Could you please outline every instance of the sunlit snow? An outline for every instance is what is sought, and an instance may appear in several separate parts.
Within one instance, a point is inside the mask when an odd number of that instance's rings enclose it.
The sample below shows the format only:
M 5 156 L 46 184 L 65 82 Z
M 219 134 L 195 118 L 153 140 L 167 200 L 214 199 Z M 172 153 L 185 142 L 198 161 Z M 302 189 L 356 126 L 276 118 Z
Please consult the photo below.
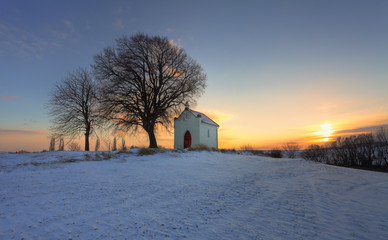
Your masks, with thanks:
M 0 154 L 0 239 L 179 239 L 183 238 L 194 239 L 388 239 L 388 174 L 330 166 L 298 159 L 276 159 L 249 155 L 227 154 L 215 152 L 180 152 L 168 151 L 150 156 L 137 156 L 135 149 L 130 153 L 113 153 L 110 159 L 100 153 L 66 152 L 56 152 L 21 154 Z

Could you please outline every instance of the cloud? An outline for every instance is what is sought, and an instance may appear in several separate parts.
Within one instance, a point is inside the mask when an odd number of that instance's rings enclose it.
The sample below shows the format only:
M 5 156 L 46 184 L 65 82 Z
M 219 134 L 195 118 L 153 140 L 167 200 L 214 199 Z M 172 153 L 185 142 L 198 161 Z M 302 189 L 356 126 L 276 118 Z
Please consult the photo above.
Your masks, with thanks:
M 125 26 L 121 19 L 117 19 L 115 23 L 114 24 L 115 27 L 119 29 L 124 29 L 125 27 Z
M 166 31 L 166 33 L 173 33 L 175 30 L 172 28 L 167 28 Z
M 74 31 L 75 33 L 75 29 L 71 21 L 69 20 L 64 20 L 65 25 L 68 29 L 69 31 L 73 33 Z
M 86 30 L 91 30 L 91 25 L 90 25 L 88 20 L 86 20 L 85 26 Z
M 67 19 L 66 19 L 61 22 L 64 26 L 64 28 L 53 28 L 49 27 L 49 33 L 53 36 L 54 40 L 52 41 L 52 45 L 56 47 L 62 47 L 62 42 L 64 41 L 68 42 L 69 40 L 74 42 L 77 38 L 76 39 L 77 34 L 77 30 L 75 26 L 71 20 Z M 90 26 L 88 21 L 86 21 L 86 24 L 85 29 L 90 30 Z
M 355 135 L 367 133 L 376 133 L 378 129 L 382 127 L 388 129 L 388 124 L 381 124 L 379 125 L 374 125 L 361 127 L 357 128 L 340 130 L 338 131 L 334 131 L 331 136 L 327 137 L 325 137 L 321 135 L 316 135 L 315 133 L 311 133 L 307 134 L 303 137 L 296 139 L 295 139 L 291 142 L 296 142 L 300 144 L 305 145 L 313 144 L 326 143 L 334 141 L 340 136 L 345 137 L 353 135 Z
M 29 60 L 32 59 L 42 59 L 42 53 L 46 52 L 50 48 L 55 46 L 55 45 L 29 32 L 14 26 L 10 25 L 6 23 L 0 23 L 0 56 L 6 53 Z
M 10 96 L 4 95 L 3 94 L 2 99 L 14 99 L 19 97 L 17 96 Z
M 384 128 L 388 128 L 388 124 L 382 124 L 380 125 L 367 126 L 353 129 L 349 129 L 338 131 L 337 130 L 336 134 L 341 135 L 347 135 L 360 134 L 364 133 L 377 132 L 375 131 L 382 127 Z
M 124 9 L 122 8 L 124 7 L 119 7 L 113 10 L 113 14 L 114 16 L 118 16 L 122 15 Z
M 47 135 L 48 133 L 49 132 L 41 131 L 31 130 L 27 130 L 9 129 L 0 129 L 0 135 Z
M 336 136 L 335 135 L 328 137 L 324 137 L 319 135 L 307 134 L 304 137 L 293 139 L 286 141 L 282 142 L 285 143 L 289 142 L 301 144 L 302 145 L 317 144 L 322 143 L 326 143 L 330 142 L 335 141 Z
M 220 124 L 232 118 L 233 116 L 233 115 L 226 113 L 219 112 L 215 111 L 206 111 L 203 113 L 211 119 L 218 124 Z

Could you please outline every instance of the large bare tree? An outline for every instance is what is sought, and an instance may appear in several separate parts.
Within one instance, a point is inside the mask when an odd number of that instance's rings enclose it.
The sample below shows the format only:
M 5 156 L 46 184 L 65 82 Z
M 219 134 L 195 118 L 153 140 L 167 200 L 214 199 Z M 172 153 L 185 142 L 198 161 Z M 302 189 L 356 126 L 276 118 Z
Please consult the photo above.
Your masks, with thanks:
M 52 116 L 52 123 L 51 130 L 54 136 L 68 137 L 73 138 L 82 134 L 85 136 L 85 151 L 89 151 L 89 139 L 94 130 L 95 126 L 99 125 L 99 118 L 97 112 L 96 86 L 91 74 L 87 69 L 80 68 L 69 74 L 67 78 L 57 84 L 50 94 L 50 99 L 48 105 L 49 114 Z
M 194 103 L 197 97 L 202 94 L 206 86 L 206 75 L 199 64 L 186 54 L 184 50 L 165 37 L 136 34 L 129 38 L 125 36 L 116 40 L 116 46 L 106 48 L 99 54 L 94 57 L 95 62 L 93 66 L 96 77 L 99 81 L 99 98 L 103 115 L 112 120 L 117 129 L 124 130 L 137 130 L 140 126 L 149 134 L 149 148 L 157 148 L 157 143 L 155 135 L 155 130 L 158 125 L 168 128 L 174 115 L 181 111 L 184 107 L 185 102 Z

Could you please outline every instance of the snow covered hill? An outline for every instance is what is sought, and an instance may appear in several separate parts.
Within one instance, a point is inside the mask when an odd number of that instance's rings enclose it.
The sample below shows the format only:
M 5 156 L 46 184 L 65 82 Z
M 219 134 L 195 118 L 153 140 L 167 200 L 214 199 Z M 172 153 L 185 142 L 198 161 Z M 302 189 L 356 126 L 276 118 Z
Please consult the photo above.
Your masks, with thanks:
M 300 159 L 273 159 L 264 157 L 210 152 L 188 152 L 182 153 L 170 151 L 150 156 L 138 156 L 134 153 L 112 153 L 112 158 L 101 153 L 65 152 L 56 152 L 21 154 L 0 154 L 0 239 L 180 239 L 184 238 L 193 239 L 388 239 L 388 174 L 329 166 Z

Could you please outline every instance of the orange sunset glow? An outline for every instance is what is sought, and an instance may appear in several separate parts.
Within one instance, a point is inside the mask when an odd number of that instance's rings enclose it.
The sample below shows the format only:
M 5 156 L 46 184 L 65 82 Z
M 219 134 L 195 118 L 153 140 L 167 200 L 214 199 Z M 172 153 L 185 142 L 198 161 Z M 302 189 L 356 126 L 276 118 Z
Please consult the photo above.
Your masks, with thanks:
M 205 114 L 220 125 L 219 132 L 219 148 L 234 149 L 238 149 L 243 146 L 248 145 L 256 149 L 260 149 L 267 150 L 276 147 L 281 147 L 283 143 L 291 142 L 295 142 L 304 147 L 314 143 L 321 144 L 335 140 L 339 136 L 364 133 L 376 131 L 379 126 L 386 126 L 387 119 L 382 116 L 377 116 L 373 119 L 366 119 L 362 122 L 358 121 L 350 121 L 326 122 L 303 126 L 303 125 L 295 127 L 287 126 L 280 127 L 276 126 L 276 121 L 271 125 L 260 126 L 260 121 L 253 129 L 251 120 L 244 120 L 237 116 L 219 111 L 204 111 Z M 2 141 L 1 147 L 14 151 L 21 151 L 20 144 L 31 151 L 39 151 L 43 149 L 47 149 L 49 142 L 49 131 L 7 131 L 0 128 L 0 141 Z M 148 142 L 148 137 L 146 133 L 142 131 L 136 133 L 119 131 L 116 135 L 120 144 L 121 138 L 125 139 L 127 147 L 134 146 L 147 146 Z M 160 146 L 166 148 L 173 148 L 173 128 L 168 131 L 163 128 L 159 128 L 156 135 Z M 113 135 L 104 133 L 100 135 L 102 150 L 108 150 L 108 139 L 112 140 Z M 94 148 L 95 139 L 91 139 L 91 148 Z M 83 143 L 83 137 L 76 140 L 82 145 Z
M 322 137 L 321 140 L 318 141 L 322 142 L 327 142 L 331 140 L 332 134 L 332 133 L 336 131 L 332 130 L 332 124 L 325 122 L 324 124 L 320 125 L 321 129 L 321 131 L 315 132 L 311 134 L 313 134 Z

